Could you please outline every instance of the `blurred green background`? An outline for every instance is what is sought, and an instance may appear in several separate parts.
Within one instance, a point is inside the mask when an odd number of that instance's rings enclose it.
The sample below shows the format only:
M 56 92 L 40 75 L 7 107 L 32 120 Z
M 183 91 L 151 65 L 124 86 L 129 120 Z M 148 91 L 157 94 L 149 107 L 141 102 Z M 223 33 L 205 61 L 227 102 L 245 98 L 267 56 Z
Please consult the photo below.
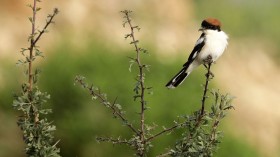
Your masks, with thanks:
M 173 124 L 173 120 L 179 115 L 187 114 L 199 108 L 202 91 L 201 85 L 204 81 L 204 69 L 200 66 L 177 90 L 169 90 L 165 88 L 165 83 L 181 68 L 199 35 L 198 29 L 202 20 L 207 17 L 215 17 L 223 21 L 222 29 L 230 35 L 229 47 L 214 67 L 215 78 L 211 86 L 219 89 L 223 92 L 228 92 L 237 97 L 234 102 L 236 110 L 230 112 L 223 124 L 224 137 L 215 157 L 275 157 L 280 155 L 279 83 L 279 57 L 280 43 L 279 14 L 280 1 L 272 0 L 268 1 L 254 0 L 197 1 L 123 0 L 112 1 L 108 0 L 62 0 L 58 2 L 54 0 L 41 2 L 42 10 L 39 14 L 38 26 L 43 26 L 45 15 L 51 12 L 53 7 L 58 7 L 60 11 L 55 24 L 49 28 L 50 32 L 43 37 L 39 44 L 46 58 L 36 60 L 36 66 L 42 70 L 39 83 L 40 89 L 49 93 L 51 98 L 47 105 L 53 109 L 53 113 L 47 118 L 57 126 L 55 137 L 60 140 L 61 155 L 66 157 L 119 156 L 132 156 L 133 152 L 125 146 L 113 146 L 107 143 L 98 143 L 94 140 L 96 136 L 130 137 L 130 131 L 117 120 L 113 119 L 109 110 L 91 99 L 87 92 L 78 85 L 74 85 L 74 77 L 80 74 L 86 77 L 88 81 L 101 88 L 103 92 L 107 93 L 110 100 L 118 96 L 118 101 L 127 112 L 127 116 L 137 125 L 139 106 L 133 99 L 134 78 L 137 71 L 129 72 L 129 61 L 127 57 L 136 55 L 128 40 L 124 40 L 124 35 L 130 31 L 122 26 L 122 16 L 119 11 L 125 9 L 133 10 L 133 22 L 142 28 L 136 35 L 140 42 L 141 47 L 148 49 L 149 54 L 143 56 L 143 62 L 152 66 L 147 74 L 146 83 L 153 87 L 153 95 L 146 96 L 150 107 L 147 113 L 147 122 L 167 127 Z M 18 92 L 20 88 L 20 84 L 26 80 L 23 74 L 23 68 L 14 65 L 20 57 L 19 48 L 28 46 L 27 39 L 30 29 L 27 17 L 31 14 L 30 10 L 25 6 L 28 1 L 2 0 L 0 8 L 1 23 L 0 30 L 0 123 L 0 157 L 18 157 L 25 156 L 23 151 L 24 147 L 20 131 L 16 124 L 17 117 L 21 114 L 12 109 L 12 94 Z M 148 156 L 155 156 L 160 153 L 165 152 L 165 148 L 173 144 L 180 135 L 172 133 L 156 139 Z

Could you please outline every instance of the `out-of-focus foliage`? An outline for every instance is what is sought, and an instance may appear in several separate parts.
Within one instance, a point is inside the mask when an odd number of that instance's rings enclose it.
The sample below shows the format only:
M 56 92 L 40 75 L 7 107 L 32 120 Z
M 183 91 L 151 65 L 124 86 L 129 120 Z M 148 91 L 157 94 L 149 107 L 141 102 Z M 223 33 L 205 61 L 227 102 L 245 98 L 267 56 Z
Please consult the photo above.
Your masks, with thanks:
M 71 156 L 71 154 L 83 155 L 83 153 L 91 153 L 103 156 L 109 156 L 112 154 L 117 154 L 117 156 L 126 156 L 127 148 L 114 148 L 105 144 L 97 144 L 94 139 L 98 135 L 113 135 L 127 134 L 128 130 L 124 127 L 120 127 L 115 120 L 108 118 L 108 111 L 97 103 L 92 103 L 77 87 L 73 86 L 75 74 L 83 74 L 90 80 L 101 87 L 109 96 L 111 100 L 118 96 L 118 101 L 127 112 L 128 116 L 140 118 L 134 111 L 139 110 L 137 106 L 133 106 L 129 103 L 133 101 L 133 93 L 132 88 L 134 85 L 134 75 L 128 71 L 129 64 L 127 56 L 132 54 L 120 52 L 115 48 L 108 49 L 100 46 L 93 41 L 92 45 L 84 52 L 77 56 L 70 46 L 63 46 L 57 49 L 56 54 L 58 54 L 47 60 L 48 64 L 43 65 L 45 70 L 41 79 L 43 87 L 53 95 L 51 104 L 56 104 L 53 108 L 58 128 L 57 132 L 58 138 L 61 138 L 60 146 L 62 149 L 62 156 Z M 147 110 L 147 122 L 149 123 L 155 119 L 159 121 L 158 125 L 168 126 L 172 124 L 176 115 L 181 115 L 193 111 L 199 107 L 202 88 L 200 85 L 203 81 L 202 77 L 198 77 L 199 72 L 194 73 L 180 89 L 170 91 L 164 87 L 166 81 L 180 65 L 166 65 L 157 61 L 151 53 L 151 56 L 143 59 L 152 64 L 151 73 L 147 73 L 147 84 L 153 84 L 154 95 L 148 98 L 151 109 Z M 163 140 L 156 140 L 154 151 L 149 153 L 152 156 L 164 150 L 170 141 L 174 142 L 181 134 L 172 134 Z M 168 73 L 161 73 L 165 71 Z
M 127 156 L 127 154 L 134 154 L 130 150 L 123 146 L 114 146 L 107 144 L 98 144 L 95 140 L 96 135 L 113 136 L 124 135 L 125 139 L 128 135 L 128 131 L 126 127 L 121 127 L 115 119 L 108 117 L 110 111 L 99 104 L 91 101 L 85 93 L 81 89 L 74 85 L 74 79 L 77 74 L 82 74 L 90 80 L 101 87 L 103 91 L 108 94 L 108 99 L 112 100 L 118 95 L 118 101 L 127 112 L 126 115 L 136 118 L 140 118 L 134 111 L 139 110 L 137 106 L 131 105 L 133 98 L 134 77 L 135 73 L 129 71 L 129 59 L 126 57 L 131 55 L 131 52 L 121 52 L 121 48 L 111 47 L 105 47 L 96 40 L 92 40 L 91 44 L 81 52 L 70 45 L 66 42 L 59 47 L 54 48 L 52 54 L 45 58 L 43 64 L 39 67 L 43 70 L 39 80 L 39 86 L 53 96 L 48 103 L 52 105 L 53 113 L 49 119 L 53 119 L 54 123 L 57 127 L 56 138 L 61 140 L 59 144 L 62 156 L 109 156 L 113 154 L 116 156 Z M 203 77 L 200 77 L 205 71 L 196 70 L 181 87 L 175 90 L 169 90 L 164 86 L 166 82 L 174 72 L 178 70 L 184 60 L 179 58 L 177 63 L 171 64 L 165 64 L 157 59 L 152 53 L 143 60 L 152 65 L 151 72 L 146 74 L 147 84 L 153 84 L 153 95 L 147 98 L 151 107 L 147 112 L 147 122 L 150 123 L 156 119 L 157 125 L 167 127 L 173 124 L 172 119 L 177 119 L 176 115 L 182 115 L 192 112 L 200 107 L 200 101 L 202 90 Z M 241 157 L 257 156 L 254 150 L 241 141 L 235 138 L 231 138 L 230 133 L 226 132 L 225 141 L 222 145 L 217 154 L 221 151 L 226 156 L 230 156 L 236 154 Z M 148 155 L 151 156 L 162 153 L 170 142 L 174 143 L 182 134 L 171 134 L 162 139 L 156 139 L 154 142 L 154 147 Z M 9 73 L 6 73 L 8 78 L 6 88 L 0 91 L 1 95 L 16 89 L 14 86 L 15 79 L 13 76 L 21 69 L 14 69 L 12 64 L 4 64 Z M 11 102 L 11 97 L 7 97 L 1 100 L 0 104 L 6 104 Z M 241 143 L 244 152 L 237 151 L 240 147 Z M 1 109 L 9 110 L 7 107 Z M 20 147 L 16 149 L 20 152 Z M 153 51 L 151 47 L 149 51 Z
M 127 114 L 138 109 L 129 102 L 133 100 L 133 91 L 131 90 L 134 85 L 134 79 L 135 73 L 129 73 L 128 70 L 129 65 L 127 57 L 131 54 L 116 46 L 107 41 L 103 41 L 99 38 L 93 39 L 87 47 L 81 49 L 73 47 L 72 43 L 67 43 L 67 38 L 75 38 L 69 34 L 61 38 L 66 43 L 58 43 L 59 47 L 53 47 L 51 55 L 47 54 L 45 58 L 44 63 L 39 65 L 43 71 L 39 81 L 41 89 L 52 95 L 49 103 L 53 109 L 53 114 L 48 118 L 54 120 L 57 130 L 55 135 L 57 139 L 61 139 L 60 144 L 62 156 L 79 156 L 83 157 L 96 156 L 126 156 L 128 148 L 120 146 L 112 146 L 108 144 L 98 144 L 95 140 L 96 135 L 113 135 L 126 134 L 127 131 L 125 127 L 119 127 L 118 121 L 107 117 L 109 115 L 108 111 L 98 104 L 88 100 L 88 98 L 81 89 L 73 85 L 75 75 L 81 74 L 87 77 L 89 81 L 96 83 L 106 92 L 111 100 L 115 98 L 110 96 L 117 96 L 124 109 L 128 111 Z M 222 27 L 230 36 L 230 48 L 232 45 L 232 41 L 237 40 L 241 37 L 251 37 L 257 41 L 262 42 L 263 37 L 279 46 L 279 31 L 278 26 L 280 22 L 278 18 L 279 14 L 279 0 L 264 1 L 260 0 L 254 1 L 233 0 L 219 1 L 218 0 L 208 1 L 198 0 L 194 2 L 195 6 L 194 10 L 198 25 L 202 19 L 208 16 L 218 17 L 223 23 Z M 148 97 L 151 108 L 147 113 L 148 119 L 157 119 L 159 125 L 169 126 L 173 123 L 170 119 L 176 118 L 174 115 L 190 113 L 199 107 L 202 88 L 200 86 L 203 82 L 201 75 L 204 75 L 201 69 L 193 72 L 192 74 L 180 88 L 171 91 L 167 90 L 164 86 L 166 82 L 178 69 L 182 64 L 187 56 L 177 58 L 175 63 L 168 63 L 151 53 L 151 57 L 146 58 L 147 63 L 152 64 L 151 73 L 147 73 L 147 83 L 153 85 L 154 96 Z M 6 156 L 17 157 L 24 156 L 24 147 L 20 133 L 15 123 L 16 119 L 14 111 L 11 107 L 12 98 L 11 93 L 15 92 L 18 93 L 18 88 L 25 78 L 20 78 L 22 69 L 15 66 L 16 59 L 12 58 L 0 58 L 1 65 L 0 70 L 1 74 L 0 103 L 0 121 L 3 126 L 0 130 L 0 156 Z M 260 156 L 255 149 L 247 144 L 242 137 L 236 135 L 232 135 L 232 131 L 236 130 L 236 126 L 230 124 L 225 132 L 225 136 L 222 141 L 221 147 L 216 155 L 219 157 L 256 157 Z M 153 151 L 148 155 L 152 156 L 161 152 L 166 148 L 167 143 L 175 141 L 180 135 L 170 134 L 164 139 L 157 139 Z M 132 113 L 128 116 L 133 116 L 138 117 L 136 113 Z M 153 47 L 150 48 L 146 47 L 153 53 Z M 96 15 L 92 15 L 87 18 L 91 18 Z M 76 45 L 83 44 L 82 41 Z M 94 34 L 89 34 L 89 36 L 94 36 Z M 237 105 L 236 110 L 239 112 Z M 277 53 L 280 48 L 278 46 Z M 85 39 L 89 38 L 87 35 Z

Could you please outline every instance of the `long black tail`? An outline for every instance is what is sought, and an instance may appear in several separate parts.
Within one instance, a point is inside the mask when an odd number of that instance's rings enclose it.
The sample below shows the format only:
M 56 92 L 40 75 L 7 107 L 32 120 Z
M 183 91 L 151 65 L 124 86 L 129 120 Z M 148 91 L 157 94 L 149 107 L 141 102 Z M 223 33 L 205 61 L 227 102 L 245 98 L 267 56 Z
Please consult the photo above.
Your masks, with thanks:
M 191 72 L 186 72 L 187 68 L 188 67 L 183 67 L 183 69 L 172 78 L 166 85 L 167 88 L 175 88 L 183 82 L 190 73 Z

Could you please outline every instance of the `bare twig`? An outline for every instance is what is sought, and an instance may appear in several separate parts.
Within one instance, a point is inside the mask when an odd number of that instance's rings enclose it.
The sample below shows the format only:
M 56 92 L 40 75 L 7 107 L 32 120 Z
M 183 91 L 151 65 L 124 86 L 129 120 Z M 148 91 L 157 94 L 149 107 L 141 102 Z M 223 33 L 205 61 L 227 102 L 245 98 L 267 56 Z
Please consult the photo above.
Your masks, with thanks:
M 129 141 L 125 140 L 121 140 L 120 138 L 114 139 L 110 137 L 111 138 L 105 137 L 98 137 L 95 139 L 99 142 L 109 142 L 113 144 L 125 144 L 129 145 Z
M 205 103 L 205 101 L 207 97 L 207 94 L 206 96 L 208 89 L 208 85 L 211 78 L 210 77 L 212 74 L 210 70 L 212 63 L 213 62 L 209 62 L 206 64 L 208 64 L 207 68 L 206 79 L 204 87 L 204 91 L 202 99 L 201 113 L 201 117 L 204 113 Z
M 45 25 L 43 29 L 40 31 L 39 30 L 39 34 L 36 38 L 33 43 L 33 46 L 35 46 L 37 42 L 41 37 L 45 32 L 46 34 L 46 31 L 48 27 L 51 23 L 55 23 L 53 21 L 53 19 L 58 13 L 59 12 L 57 8 L 55 8 L 53 12 L 54 13 L 48 16 L 48 20 L 47 20 Z
M 179 123 L 171 127 L 163 129 L 163 130 L 150 137 L 146 139 L 146 142 L 148 142 L 161 135 L 165 133 L 166 133 L 170 132 L 179 127 L 185 124 L 185 122 L 181 123 Z
M 158 157 L 164 157 L 168 156 L 172 154 L 171 152 L 169 152 L 155 156 Z
M 116 98 L 113 103 L 114 104 L 109 104 L 107 100 L 104 97 L 100 91 L 100 90 L 96 92 L 91 85 L 91 87 L 90 87 L 86 84 L 82 78 L 76 77 L 75 81 L 77 82 L 89 91 L 90 95 L 94 97 L 97 97 L 100 102 L 101 103 L 108 107 L 112 110 L 113 114 L 114 115 L 115 115 L 120 118 L 124 123 L 125 121 L 125 125 L 129 127 L 135 134 L 139 135 L 141 134 L 137 131 L 138 130 L 134 128 L 132 124 L 128 122 L 128 120 L 124 117 L 123 113 L 120 112 L 119 109 L 117 109 L 115 105 L 116 105 Z
M 145 139 L 145 89 L 146 89 L 144 85 L 144 74 L 143 69 L 144 67 L 141 62 L 140 58 L 140 54 L 142 49 L 138 47 L 138 40 L 135 39 L 134 31 L 135 29 L 139 30 L 139 27 L 137 26 L 133 26 L 131 22 L 131 20 L 129 14 L 132 11 L 128 11 L 126 10 L 122 12 L 126 15 L 124 17 L 130 28 L 131 32 L 131 33 L 126 36 L 126 38 L 131 36 L 132 40 L 131 44 L 133 44 L 135 48 L 136 54 L 136 59 L 135 59 L 138 66 L 139 71 L 138 80 L 140 83 L 140 91 L 141 89 L 140 98 L 141 107 L 140 116 L 140 130 L 141 128 L 140 135 L 140 140 L 142 141 L 142 145 L 145 147 L 146 140 Z M 140 156 L 144 156 L 145 150 L 146 149 L 141 150 L 141 151 L 139 154 Z
M 54 9 L 53 14 L 49 15 L 45 25 L 43 29 L 41 31 L 40 30 L 38 35 L 35 39 L 36 31 L 36 14 L 37 10 L 36 5 L 36 0 L 34 0 L 34 4 L 32 8 L 33 12 L 32 25 L 32 31 L 30 37 L 31 38 L 30 42 L 29 53 L 29 69 L 28 73 L 29 77 L 29 91 L 33 90 L 32 89 L 32 83 L 33 85 L 32 78 L 33 77 L 32 70 L 32 64 L 34 55 L 33 54 L 34 49 L 36 46 L 36 44 L 44 33 L 46 33 L 46 31 L 48 27 L 52 22 L 53 24 L 53 19 L 58 13 L 59 12 L 57 8 Z
M 207 69 L 207 73 L 205 74 L 206 78 L 204 86 L 204 90 L 202 98 L 202 102 L 201 106 L 200 115 L 199 115 L 195 126 L 198 127 L 201 121 L 203 116 L 204 116 L 205 106 L 205 102 L 207 97 L 208 85 L 210 81 L 213 77 L 213 75 L 211 71 L 210 71 L 212 63 L 213 63 L 211 55 L 210 57 L 209 55 L 205 61 L 204 59 L 204 65 Z
M 34 45 L 35 47 L 34 40 L 35 33 L 36 12 L 37 12 L 36 9 L 36 2 L 38 1 L 34 0 L 32 9 L 33 13 L 31 24 L 32 24 L 31 37 L 29 51 L 29 59 L 28 74 L 29 78 L 28 80 L 29 84 L 29 88 L 28 88 L 31 93 L 32 89 L 32 83 L 33 85 L 32 78 L 33 76 L 32 71 L 33 55 Z

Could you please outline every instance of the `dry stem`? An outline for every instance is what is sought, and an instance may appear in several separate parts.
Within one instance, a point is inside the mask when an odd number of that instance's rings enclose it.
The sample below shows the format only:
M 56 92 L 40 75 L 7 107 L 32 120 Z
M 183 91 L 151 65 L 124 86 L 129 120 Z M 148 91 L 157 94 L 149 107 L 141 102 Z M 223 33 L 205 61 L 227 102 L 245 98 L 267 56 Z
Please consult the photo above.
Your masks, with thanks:
M 144 78 L 144 74 L 143 70 L 144 66 L 141 63 L 140 57 L 141 49 L 137 46 L 138 40 L 135 39 L 134 31 L 136 27 L 137 30 L 139 28 L 136 26 L 132 26 L 131 20 L 129 14 L 131 12 L 127 11 L 124 11 L 125 17 L 127 21 L 131 30 L 130 37 L 132 38 L 132 42 L 130 42 L 134 45 L 136 53 L 136 59 L 135 59 L 137 63 L 139 71 L 138 81 L 140 82 L 140 87 L 141 91 L 140 98 L 141 107 L 140 116 L 140 130 L 141 128 L 140 135 L 140 140 L 142 141 L 142 145 L 145 147 L 145 142 L 146 144 L 145 137 L 145 93 Z M 145 152 L 145 148 L 139 153 L 140 156 L 144 156 Z
M 37 4 L 37 0 L 35 0 L 33 1 L 32 12 L 32 21 L 31 19 L 32 28 L 30 36 L 30 45 L 28 49 L 29 51 L 28 62 L 28 81 L 29 85 L 28 90 L 30 94 L 32 94 L 33 84 L 33 76 L 34 74 L 32 73 L 34 57 L 34 49 L 36 49 L 36 44 L 44 33 L 45 33 L 47 28 L 49 25 L 49 24 L 53 23 L 53 20 L 54 16 L 58 13 L 58 9 L 54 9 L 54 13 L 53 14 L 48 16 L 49 17 L 42 31 L 39 31 L 39 35 L 35 38 L 36 34 L 36 22 Z M 34 121 L 36 124 L 39 120 L 39 113 L 34 112 L 33 106 L 33 104 L 31 108 L 34 117 Z M 30 95 L 30 102 L 32 102 L 32 99 Z

